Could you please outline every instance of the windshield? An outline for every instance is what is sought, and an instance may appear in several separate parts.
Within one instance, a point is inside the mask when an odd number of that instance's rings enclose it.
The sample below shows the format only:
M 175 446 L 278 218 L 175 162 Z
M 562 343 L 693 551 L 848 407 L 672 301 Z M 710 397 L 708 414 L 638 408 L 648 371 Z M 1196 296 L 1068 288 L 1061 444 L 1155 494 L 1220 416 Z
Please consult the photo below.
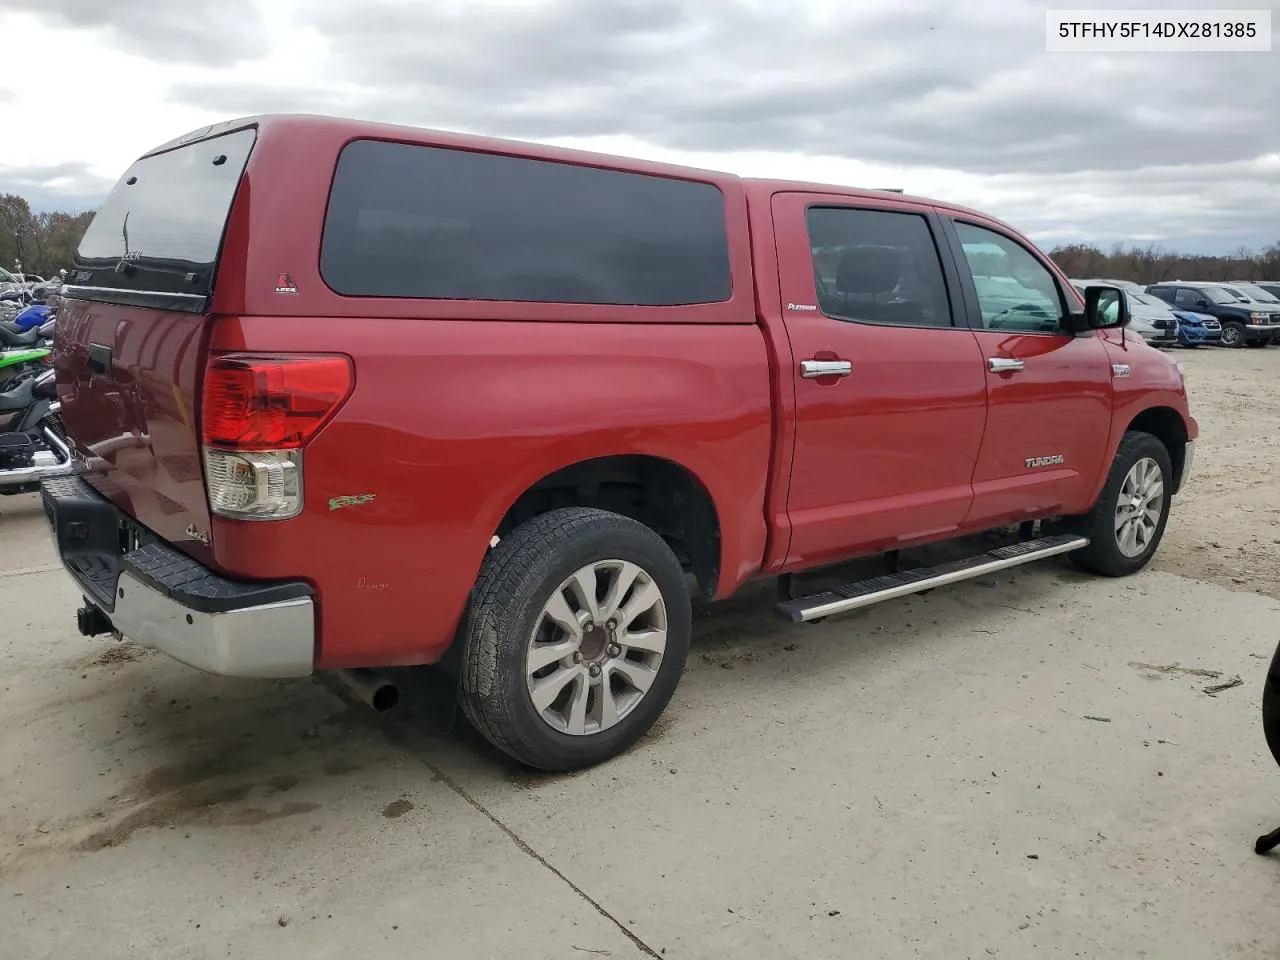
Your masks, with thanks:
M 1230 292 L 1225 288 L 1220 286 L 1205 286 L 1198 288 L 1198 292 L 1207 299 L 1216 304 L 1224 304 L 1228 305 L 1240 302 L 1240 297 Z
M 1233 289 L 1239 290 L 1255 301 L 1270 303 L 1280 303 L 1280 300 L 1261 287 L 1251 283 L 1240 283 L 1233 285 Z

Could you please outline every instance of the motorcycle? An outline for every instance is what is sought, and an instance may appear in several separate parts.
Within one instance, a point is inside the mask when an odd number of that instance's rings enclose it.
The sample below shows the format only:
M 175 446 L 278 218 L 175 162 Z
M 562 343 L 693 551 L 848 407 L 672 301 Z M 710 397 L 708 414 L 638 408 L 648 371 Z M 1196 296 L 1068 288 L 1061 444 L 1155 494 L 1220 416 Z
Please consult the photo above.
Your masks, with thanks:
M 0 391 L 8 390 L 16 386 L 18 380 L 44 371 L 52 365 L 52 344 L 55 322 L 51 320 L 41 327 L 23 334 L 16 334 L 4 324 L 0 324 Z
M 23 379 L 13 388 L 0 393 L 0 495 L 12 495 L 37 491 L 42 480 L 70 475 L 73 471 L 70 443 L 62 423 L 53 370 L 48 370 L 38 375 Z
M 44 371 L 51 365 L 52 351 L 47 347 L 0 351 L 0 392 L 6 391 L 18 385 L 19 381 Z
M 43 325 L 52 318 L 53 310 L 48 304 L 37 301 L 32 303 L 16 315 L 12 320 L 7 322 L 6 326 L 10 326 L 17 332 L 25 332 Z
M 0 350 L 37 349 L 50 347 L 56 322 L 56 319 L 49 319 L 39 326 L 23 330 L 16 330 L 12 322 L 0 322 Z

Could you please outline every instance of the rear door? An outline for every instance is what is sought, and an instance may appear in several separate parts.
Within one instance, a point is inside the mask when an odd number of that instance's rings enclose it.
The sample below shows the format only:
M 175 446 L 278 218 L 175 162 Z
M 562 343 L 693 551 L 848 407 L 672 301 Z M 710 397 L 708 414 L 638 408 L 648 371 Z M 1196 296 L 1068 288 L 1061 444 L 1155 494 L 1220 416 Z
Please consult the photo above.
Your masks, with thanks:
M 1079 307 L 1055 272 L 1024 242 L 992 224 L 946 217 L 946 228 L 962 278 L 984 369 L 988 399 L 987 424 L 973 477 L 974 501 L 968 524 L 989 525 L 1083 508 L 1105 463 L 1111 426 L 1113 370 L 1106 350 L 1096 332 L 1073 334 L 1065 318 Z
M 964 325 L 954 266 L 940 256 L 936 216 L 906 204 L 786 192 L 773 197 L 783 319 L 792 350 L 796 430 L 787 510 L 792 527 L 788 567 L 816 565 L 860 553 L 891 549 L 901 541 L 945 536 L 960 525 L 972 501 L 971 475 L 983 433 L 986 410 L 986 387 L 982 359 L 973 332 Z
M 56 325 L 55 362 L 63 420 L 91 483 L 139 522 L 203 560 L 208 557 L 210 523 L 203 476 L 197 411 L 207 317 L 225 225 L 257 134 L 250 127 L 140 158 L 121 178 L 96 215 L 81 241 Z

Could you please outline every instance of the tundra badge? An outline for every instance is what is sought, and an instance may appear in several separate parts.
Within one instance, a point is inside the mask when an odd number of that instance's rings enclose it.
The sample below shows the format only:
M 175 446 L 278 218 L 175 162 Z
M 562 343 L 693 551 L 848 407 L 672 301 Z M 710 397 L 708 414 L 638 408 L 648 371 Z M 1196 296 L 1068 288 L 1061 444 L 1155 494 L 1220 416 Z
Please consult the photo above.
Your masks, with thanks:
M 1027 468 L 1036 468 L 1063 464 L 1065 460 L 1065 456 L 1060 454 L 1051 456 L 1028 458 L 1024 461 Z

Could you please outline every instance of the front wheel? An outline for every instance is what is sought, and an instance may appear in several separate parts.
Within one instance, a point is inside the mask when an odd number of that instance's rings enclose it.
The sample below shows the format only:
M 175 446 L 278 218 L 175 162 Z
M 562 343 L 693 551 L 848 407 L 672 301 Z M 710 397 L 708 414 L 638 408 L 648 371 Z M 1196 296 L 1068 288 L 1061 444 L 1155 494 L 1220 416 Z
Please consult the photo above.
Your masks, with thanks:
M 1100 497 L 1090 512 L 1067 522 L 1068 528 L 1090 539 L 1089 547 L 1070 553 L 1071 561 L 1081 569 L 1106 576 L 1117 577 L 1135 573 L 1147 565 L 1161 541 L 1168 519 L 1173 475 L 1170 455 L 1164 444 L 1152 434 L 1131 430 L 1122 438 Z
M 1246 332 L 1242 323 L 1231 321 L 1222 324 L 1221 346 L 1232 348 L 1239 348 L 1245 343 L 1246 337 Z
M 493 548 L 480 571 L 460 640 L 464 644 L 460 700 L 469 721 L 497 747 L 528 766 L 552 772 L 593 766 L 620 754 L 642 736 L 663 712 L 676 688 L 687 658 L 692 618 L 689 590 L 680 563 L 669 547 L 653 530 L 629 518 L 590 507 L 551 511 L 520 526 Z

